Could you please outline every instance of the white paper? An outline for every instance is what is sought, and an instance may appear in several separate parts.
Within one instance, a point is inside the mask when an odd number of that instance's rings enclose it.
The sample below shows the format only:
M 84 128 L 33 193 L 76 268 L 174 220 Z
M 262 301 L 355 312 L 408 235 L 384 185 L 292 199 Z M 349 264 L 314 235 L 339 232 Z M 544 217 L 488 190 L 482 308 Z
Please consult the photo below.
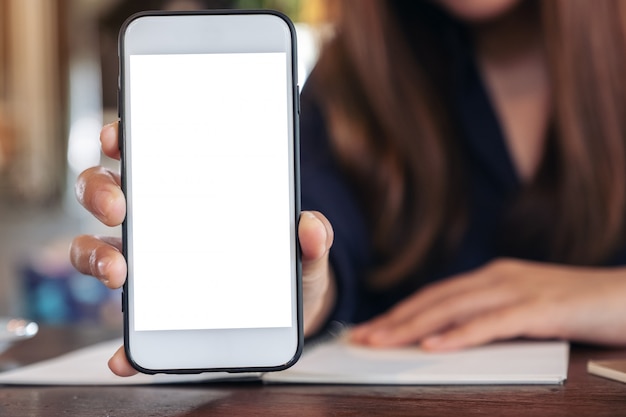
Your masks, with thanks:
M 105 342 L 69 353 L 62 356 L 13 370 L 0 373 L 0 384 L 23 385 L 141 385 L 145 384 L 213 382 L 226 379 L 259 378 L 272 383 L 433 385 L 440 384 L 561 384 L 567 377 L 569 346 L 567 342 L 557 341 L 521 341 L 503 342 L 456 352 L 444 353 L 428 353 L 414 347 L 395 349 L 373 349 L 350 345 L 342 338 L 319 345 L 306 352 L 292 368 L 280 372 L 261 374 L 252 373 L 246 374 L 211 373 L 191 375 L 138 375 L 126 378 L 114 376 L 107 366 L 108 359 L 121 344 L 121 340 Z
M 374 349 L 351 345 L 342 338 L 317 346 L 291 368 L 282 372 L 264 375 L 265 382 L 297 383 L 376 384 L 421 385 L 454 384 L 560 384 L 567 378 L 569 343 L 561 341 L 516 341 L 504 342 L 448 353 L 431 353 L 425 352 L 416 347 L 393 349 Z
M 140 374 L 129 377 L 118 377 L 111 372 L 107 365 L 108 359 L 123 343 L 123 339 L 116 339 L 74 351 L 55 358 L 12 370 L 0 373 L 0 384 L 21 385 L 134 385 L 184 383 L 195 383 L 207 381 L 253 377 L 257 379 L 260 374 L 231 374 L 223 372 L 217 373 L 191 374 L 181 375 L 159 374 L 154 375 Z

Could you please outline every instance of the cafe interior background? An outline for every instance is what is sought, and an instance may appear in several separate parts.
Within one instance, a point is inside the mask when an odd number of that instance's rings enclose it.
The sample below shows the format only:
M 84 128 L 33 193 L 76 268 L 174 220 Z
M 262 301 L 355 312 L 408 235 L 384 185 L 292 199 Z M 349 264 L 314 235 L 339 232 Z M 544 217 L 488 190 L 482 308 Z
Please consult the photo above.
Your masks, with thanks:
M 140 10 L 219 8 L 272 8 L 286 13 L 296 24 L 298 35 L 299 80 L 301 85 L 314 64 L 322 37 L 328 30 L 323 23 L 327 6 L 319 0 L 0 0 L 0 317 L 23 317 L 45 324 L 92 323 L 113 328 L 121 326 L 120 293 L 108 290 L 97 280 L 78 274 L 69 263 L 68 248 L 73 236 L 80 234 L 120 235 L 120 228 L 109 228 L 98 223 L 77 202 L 74 196 L 74 183 L 78 174 L 88 167 L 100 164 L 116 169 L 117 163 L 102 155 L 99 148 L 99 132 L 101 125 L 116 120 L 117 46 L 117 32 L 125 18 Z

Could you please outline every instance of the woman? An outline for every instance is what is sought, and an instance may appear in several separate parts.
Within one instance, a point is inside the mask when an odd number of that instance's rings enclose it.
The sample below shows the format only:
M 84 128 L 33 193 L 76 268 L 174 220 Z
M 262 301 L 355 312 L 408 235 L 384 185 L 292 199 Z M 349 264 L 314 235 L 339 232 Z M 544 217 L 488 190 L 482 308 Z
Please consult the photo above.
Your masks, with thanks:
M 512 337 L 560 338 L 610 345 L 626 345 L 626 57 L 626 3 L 622 1 L 436 0 L 415 2 L 365 0 L 356 5 L 346 0 L 339 9 L 336 35 L 326 47 L 302 95 L 301 134 L 303 212 L 299 228 L 303 259 L 305 334 L 315 334 L 331 320 L 359 323 L 351 332 L 353 342 L 377 347 L 416 344 L 431 350 L 456 349 Z M 125 214 L 118 176 L 98 167 L 81 174 L 77 186 L 78 200 L 107 225 L 121 224 Z M 71 249 L 73 264 L 81 271 L 95 276 L 114 288 L 122 285 L 126 267 L 115 240 L 83 236 L 76 238 Z M 105 154 L 118 158 L 116 125 L 105 126 L 100 137 Z M 123 376 L 134 373 L 120 349 L 109 363 L 113 371 Z

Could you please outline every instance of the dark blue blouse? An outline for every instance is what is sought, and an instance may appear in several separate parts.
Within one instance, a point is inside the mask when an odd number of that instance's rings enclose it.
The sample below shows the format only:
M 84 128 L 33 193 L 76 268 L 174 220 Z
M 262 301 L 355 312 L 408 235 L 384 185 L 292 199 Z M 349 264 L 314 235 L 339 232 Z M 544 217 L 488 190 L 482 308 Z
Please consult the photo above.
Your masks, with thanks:
M 462 156 L 467 175 L 468 221 L 464 236 L 454 252 L 446 257 L 420 284 L 425 284 L 476 268 L 496 258 L 504 256 L 541 260 L 541 256 L 507 252 L 498 244 L 497 233 L 506 207 L 521 188 L 521 183 L 506 145 L 502 129 L 473 59 L 467 50 L 462 50 L 462 59 L 456 61 L 459 65 L 452 102 L 461 137 Z M 406 285 L 381 293 L 370 292 L 364 284 L 366 273 L 372 266 L 368 231 L 363 210 L 355 194 L 338 167 L 331 152 L 325 120 L 311 90 L 315 88 L 314 82 L 304 86 L 301 98 L 301 160 L 302 210 L 318 210 L 328 217 L 334 229 L 335 237 L 330 256 L 338 288 L 338 300 L 331 319 L 349 323 L 359 322 L 381 313 L 420 287 Z M 626 265 L 626 247 L 610 264 Z

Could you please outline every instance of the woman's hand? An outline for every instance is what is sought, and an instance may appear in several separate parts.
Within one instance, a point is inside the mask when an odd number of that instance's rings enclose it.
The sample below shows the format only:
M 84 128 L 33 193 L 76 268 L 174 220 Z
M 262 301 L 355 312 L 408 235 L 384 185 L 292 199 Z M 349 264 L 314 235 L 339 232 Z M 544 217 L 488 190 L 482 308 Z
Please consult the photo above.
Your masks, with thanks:
M 538 263 L 503 258 L 471 272 L 433 284 L 414 294 L 384 314 L 353 329 L 350 337 L 355 343 L 381 347 L 399 346 L 419 343 L 425 350 L 453 350 L 487 343 L 495 340 L 519 337 L 542 338 L 555 338 L 612 345 L 626 345 L 626 268 L 588 268 Z
M 314 334 L 324 322 L 334 303 L 334 281 L 329 267 L 328 254 L 333 241 L 333 230 L 328 220 L 320 212 L 303 212 L 300 219 L 298 232 L 302 253 L 304 329 L 306 335 Z M 71 261 L 75 268 L 82 273 L 96 277 L 108 287 L 114 289 L 123 286 L 126 276 L 126 263 L 121 251 L 121 242 L 118 238 L 83 235 L 75 238 L 70 249 Z M 76 183 L 76 195 L 79 202 L 98 219 L 108 226 L 116 226 L 121 224 L 125 217 L 125 198 L 120 186 L 120 176 L 102 167 L 93 167 L 81 173 Z M 111 158 L 119 159 L 118 138 L 118 123 L 113 123 L 103 127 L 100 136 L 101 145 L 104 153 Z M 109 361 L 109 367 L 116 375 L 129 376 L 138 372 L 128 363 L 123 348 L 120 348 Z

